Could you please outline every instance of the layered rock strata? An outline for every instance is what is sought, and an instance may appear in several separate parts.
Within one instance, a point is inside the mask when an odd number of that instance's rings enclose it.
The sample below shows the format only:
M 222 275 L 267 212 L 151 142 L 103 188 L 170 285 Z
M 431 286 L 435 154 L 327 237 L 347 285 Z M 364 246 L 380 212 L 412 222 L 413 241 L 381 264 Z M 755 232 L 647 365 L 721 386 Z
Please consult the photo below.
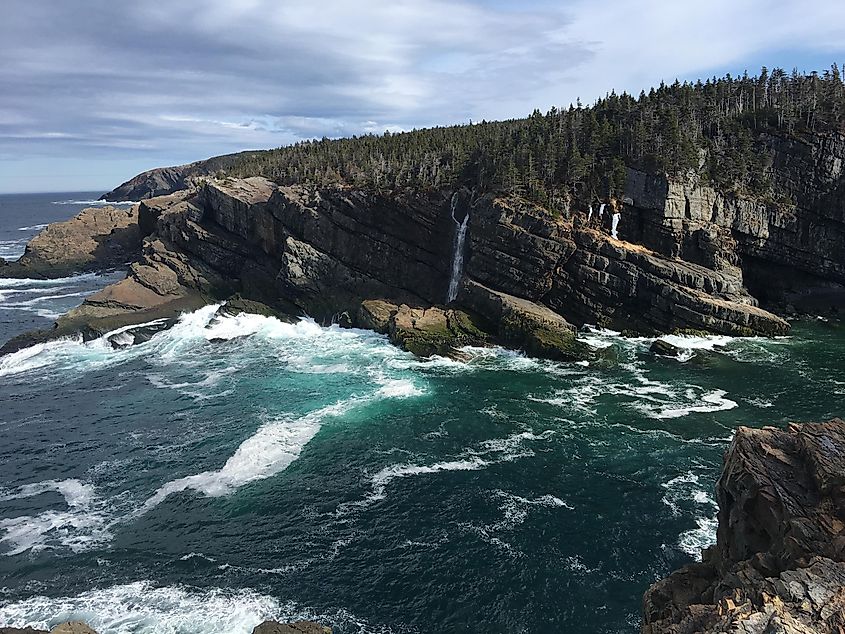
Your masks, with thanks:
M 474 195 L 470 191 L 379 194 L 346 188 L 281 187 L 259 178 L 208 180 L 199 187 L 140 202 L 134 227 L 143 240 L 126 279 L 97 293 L 59 321 L 59 334 L 75 328 L 95 334 L 114 326 L 176 316 L 180 312 L 236 293 L 293 316 L 307 314 L 321 321 L 336 321 L 356 326 L 363 300 L 380 300 L 408 310 L 396 319 L 403 327 L 394 330 L 394 341 L 420 354 L 438 353 L 461 345 L 495 343 L 520 348 L 534 355 L 560 359 L 580 358 L 585 352 L 575 341 L 575 326 L 590 323 L 642 332 L 705 331 L 735 335 L 782 334 L 789 330 L 785 321 L 761 309 L 731 272 L 668 258 L 635 243 L 616 240 L 595 229 L 553 216 L 542 207 L 514 196 Z M 457 301 L 443 308 L 454 266 L 457 223 L 467 221 L 464 267 Z
M 629 169 L 626 188 L 627 205 L 622 217 L 621 232 L 628 238 L 666 255 L 676 257 L 733 275 L 767 306 L 814 313 L 845 310 L 845 180 L 845 136 L 836 133 L 799 138 L 767 136 L 763 139 L 771 158 L 770 178 L 778 199 L 751 198 L 740 193 L 719 191 L 694 176 L 679 180 Z

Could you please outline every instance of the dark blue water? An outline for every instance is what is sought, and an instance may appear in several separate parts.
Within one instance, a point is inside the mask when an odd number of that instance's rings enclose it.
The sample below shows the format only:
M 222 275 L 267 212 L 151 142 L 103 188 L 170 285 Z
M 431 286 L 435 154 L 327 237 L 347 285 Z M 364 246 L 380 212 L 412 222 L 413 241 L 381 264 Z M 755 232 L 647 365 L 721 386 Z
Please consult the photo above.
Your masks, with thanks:
M 264 618 L 316 618 L 342 632 L 638 632 L 641 593 L 656 579 L 691 560 L 715 538 L 714 486 L 723 452 L 735 427 L 823 419 L 845 411 L 845 333 L 840 323 L 799 322 L 790 338 L 741 340 L 722 337 L 678 339 L 688 352 L 679 360 L 653 357 L 647 339 L 627 339 L 606 331 L 584 334 L 585 341 L 604 350 L 604 361 L 588 365 L 542 362 L 502 350 L 469 349 L 472 361 L 417 360 L 372 333 L 248 316 L 218 318 L 212 306 L 184 317 L 176 327 L 141 345 L 115 351 L 104 342 L 59 341 L 0 358 L 0 623 L 48 625 L 70 618 L 86 619 L 101 632 L 247 632 Z

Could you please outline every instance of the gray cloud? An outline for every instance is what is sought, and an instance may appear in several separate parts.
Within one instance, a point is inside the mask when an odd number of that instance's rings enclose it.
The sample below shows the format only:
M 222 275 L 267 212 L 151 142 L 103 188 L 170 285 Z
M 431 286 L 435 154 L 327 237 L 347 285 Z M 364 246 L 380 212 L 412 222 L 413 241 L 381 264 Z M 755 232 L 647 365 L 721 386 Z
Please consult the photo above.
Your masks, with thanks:
M 110 183 L 133 175 L 117 171 L 180 162 L 246 148 L 273 147 L 305 138 L 346 135 L 524 115 L 536 107 L 565 106 L 579 96 L 588 101 L 614 87 L 636 91 L 650 84 L 742 63 L 770 51 L 787 51 L 800 61 L 843 51 L 845 10 L 836 0 L 803 3 L 717 0 L 703 4 L 659 0 L 588 2 L 446 0 L 322 0 L 239 0 L 136 0 L 130 3 L 101 0 L 5 0 L 0 39 L 0 190 L 41 187 L 62 174 L 98 173 Z

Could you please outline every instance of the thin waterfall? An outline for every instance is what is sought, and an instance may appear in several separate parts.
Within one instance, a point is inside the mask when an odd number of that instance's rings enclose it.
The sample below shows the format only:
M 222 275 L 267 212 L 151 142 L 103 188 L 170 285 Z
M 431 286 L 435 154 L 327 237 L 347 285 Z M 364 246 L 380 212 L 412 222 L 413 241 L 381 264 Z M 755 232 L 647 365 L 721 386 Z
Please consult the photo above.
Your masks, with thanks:
M 457 297 L 463 268 L 464 252 L 464 245 L 469 219 L 469 211 L 465 216 L 463 222 L 459 223 L 455 217 L 455 213 L 458 202 L 458 194 L 456 191 L 451 198 L 451 216 L 457 228 L 455 239 L 451 273 L 447 297 L 447 303 L 453 302 Z

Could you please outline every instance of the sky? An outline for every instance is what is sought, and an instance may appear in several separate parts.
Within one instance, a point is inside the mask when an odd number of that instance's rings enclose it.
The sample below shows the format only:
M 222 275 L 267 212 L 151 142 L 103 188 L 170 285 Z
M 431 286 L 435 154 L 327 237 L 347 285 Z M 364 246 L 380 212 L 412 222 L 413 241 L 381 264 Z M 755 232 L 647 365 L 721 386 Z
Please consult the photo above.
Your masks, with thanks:
M 131 0 L 3 0 L 0 27 L 0 193 L 52 191 L 106 191 L 148 168 L 180 164 L 238 150 L 277 147 L 303 139 L 411 129 L 429 126 L 524 116 L 536 108 L 565 107 L 579 98 L 586 104 L 612 90 L 635 93 L 661 82 L 757 71 L 762 65 L 810 71 L 845 63 L 845 3 L 840 0 L 534 0 Z

